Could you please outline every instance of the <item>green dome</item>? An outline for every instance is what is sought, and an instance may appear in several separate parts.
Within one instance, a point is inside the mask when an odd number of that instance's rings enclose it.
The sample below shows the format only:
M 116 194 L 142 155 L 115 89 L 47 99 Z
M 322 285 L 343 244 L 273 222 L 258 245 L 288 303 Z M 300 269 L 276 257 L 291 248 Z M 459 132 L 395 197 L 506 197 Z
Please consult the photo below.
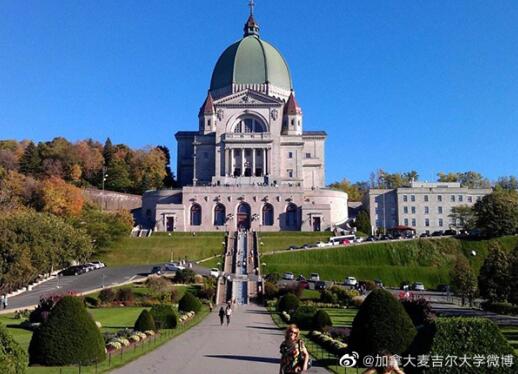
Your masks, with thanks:
M 270 44 L 262 40 L 256 35 L 248 35 L 239 41 L 233 44 L 226 49 L 219 58 L 212 74 L 210 90 L 213 90 L 229 86 L 234 83 L 239 84 L 261 84 L 268 83 L 287 90 L 293 89 L 289 69 L 286 62 L 277 49 Z

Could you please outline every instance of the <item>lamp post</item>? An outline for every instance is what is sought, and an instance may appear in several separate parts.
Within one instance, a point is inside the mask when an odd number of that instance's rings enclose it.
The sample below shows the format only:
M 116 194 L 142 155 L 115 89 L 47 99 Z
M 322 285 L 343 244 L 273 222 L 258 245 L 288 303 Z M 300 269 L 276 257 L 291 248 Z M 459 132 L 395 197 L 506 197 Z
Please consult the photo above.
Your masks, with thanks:
M 105 185 L 105 181 L 106 181 L 108 176 L 107 172 L 107 168 L 108 167 L 104 166 L 102 168 L 102 198 L 101 211 L 103 211 L 105 203 L 104 196 Z

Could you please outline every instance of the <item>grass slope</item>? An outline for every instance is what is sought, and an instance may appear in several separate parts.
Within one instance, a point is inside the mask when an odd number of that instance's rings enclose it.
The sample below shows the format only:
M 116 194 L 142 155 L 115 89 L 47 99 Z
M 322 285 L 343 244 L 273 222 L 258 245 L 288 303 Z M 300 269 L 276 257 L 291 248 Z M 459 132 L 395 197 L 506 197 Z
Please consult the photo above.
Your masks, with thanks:
M 151 264 L 170 261 L 172 253 L 174 259 L 181 259 L 186 258 L 190 260 L 198 260 L 216 255 L 221 254 L 223 250 L 222 245 L 224 238 L 224 233 L 197 233 L 194 237 L 191 233 L 177 232 L 170 236 L 164 233 L 157 233 L 148 238 L 137 238 L 129 237 L 125 238 L 114 247 L 98 253 L 97 256 L 109 266 L 116 266 L 142 264 Z
M 425 239 L 364 244 L 355 246 L 281 253 L 277 253 L 270 255 L 263 255 L 262 260 L 265 265 L 263 273 L 291 271 L 296 274 L 303 274 L 307 276 L 312 272 L 319 272 L 321 279 L 343 281 L 346 276 L 354 276 L 359 279 L 370 279 L 381 278 L 387 286 L 398 286 L 402 280 L 421 281 L 429 288 L 435 287 L 439 284 L 446 284 L 450 282 L 450 272 L 458 255 L 466 255 L 477 272 L 487 254 L 489 241 L 463 241 L 451 238 Z M 497 240 L 505 250 L 510 251 L 518 242 L 518 237 L 505 237 Z M 477 252 L 476 256 L 469 255 L 473 249 Z
M 282 232 L 266 232 L 260 233 L 260 240 L 263 244 L 261 246 L 261 252 L 265 253 L 282 250 L 288 250 L 290 246 L 294 245 L 296 246 L 300 246 L 307 243 L 314 243 L 318 241 L 327 241 L 332 236 L 333 236 L 331 232 L 299 232 L 286 231 Z

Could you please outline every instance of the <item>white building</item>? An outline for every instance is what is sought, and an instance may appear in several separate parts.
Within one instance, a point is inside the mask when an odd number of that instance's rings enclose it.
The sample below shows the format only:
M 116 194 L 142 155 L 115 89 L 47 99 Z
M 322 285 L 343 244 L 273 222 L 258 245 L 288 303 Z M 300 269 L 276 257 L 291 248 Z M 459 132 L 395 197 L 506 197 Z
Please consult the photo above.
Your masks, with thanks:
M 290 230 L 314 231 L 327 230 L 347 221 L 347 193 L 325 189 L 325 167 L 324 147 L 326 136 L 325 131 L 303 131 L 303 111 L 297 102 L 290 72 L 286 61 L 276 48 L 259 37 L 259 27 L 251 13 L 245 25 L 243 38 L 225 49 L 214 68 L 208 93 L 198 115 L 198 131 L 179 131 L 175 136 L 178 143 L 177 178 L 183 189 L 148 191 L 143 195 L 143 212 L 149 225 L 160 231 L 203 231 L 234 230 L 240 228 L 269 231 Z

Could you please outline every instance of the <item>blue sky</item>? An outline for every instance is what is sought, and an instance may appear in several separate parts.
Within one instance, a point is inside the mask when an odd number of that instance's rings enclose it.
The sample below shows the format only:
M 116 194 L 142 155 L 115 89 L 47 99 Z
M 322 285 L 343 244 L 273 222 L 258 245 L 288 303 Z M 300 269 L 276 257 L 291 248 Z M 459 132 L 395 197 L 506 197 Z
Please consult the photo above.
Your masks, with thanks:
M 291 70 L 298 101 L 303 110 L 305 130 L 326 130 L 329 136 L 326 147 L 327 183 L 346 177 L 353 181 L 368 179 L 370 172 L 379 168 L 392 172 L 416 169 L 423 180 L 434 180 L 437 172 L 476 170 L 490 178 L 518 173 L 518 2 L 513 0 L 485 1 L 395 1 L 290 1 L 256 0 L 255 16 L 261 27 L 261 37 L 276 46 L 285 57 Z M 197 130 L 197 112 L 206 94 L 215 62 L 224 49 L 242 36 L 242 27 L 248 13 L 247 0 L 101 1 L 3 1 L 0 7 L 0 139 L 31 139 L 37 141 L 63 136 L 71 140 L 93 138 L 103 142 L 109 136 L 114 143 L 125 143 L 135 147 L 163 144 L 171 149 L 175 166 L 176 143 L 173 135 L 178 130 Z

